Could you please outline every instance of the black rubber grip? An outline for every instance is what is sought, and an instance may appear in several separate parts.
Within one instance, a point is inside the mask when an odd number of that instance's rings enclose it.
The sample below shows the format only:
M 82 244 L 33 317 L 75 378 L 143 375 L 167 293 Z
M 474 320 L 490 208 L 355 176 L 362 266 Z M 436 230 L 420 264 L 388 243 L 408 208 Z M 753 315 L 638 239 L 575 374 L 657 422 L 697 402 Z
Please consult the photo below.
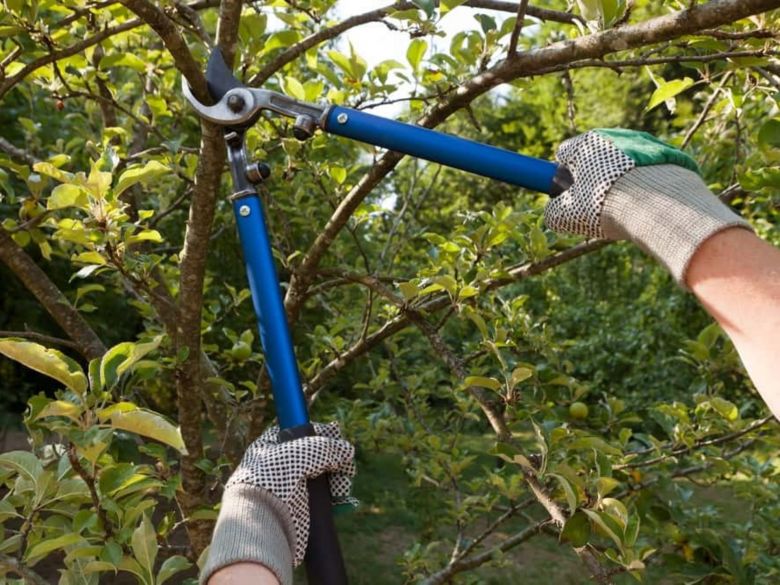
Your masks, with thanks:
M 552 185 L 549 193 L 552 198 L 556 197 L 571 187 L 574 181 L 573 176 L 568 168 L 563 165 L 559 165 L 557 170 L 553 178 Z
M 333 517 L 333 510 L 327 474 L 308 480 L 310 516 L 310 529 L 305 561 L 308 585 L 348 585 L 347 576 Z M 283 442 L 315 434 L 313 425 L 308 424 L 280 431 L 279 441 Z

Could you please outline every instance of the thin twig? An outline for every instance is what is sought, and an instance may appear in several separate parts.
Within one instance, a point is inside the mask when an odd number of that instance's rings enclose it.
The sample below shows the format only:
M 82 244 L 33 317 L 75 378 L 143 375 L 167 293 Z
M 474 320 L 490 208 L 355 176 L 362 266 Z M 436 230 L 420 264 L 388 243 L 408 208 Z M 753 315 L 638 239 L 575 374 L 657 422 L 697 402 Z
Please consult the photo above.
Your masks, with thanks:
M 517 9 L 516 22 L 511 35 L 507 52 L 507 57 L 511 58 L 516 54 L 518 40 L 523 28 L 529 0 L 520 0 Z

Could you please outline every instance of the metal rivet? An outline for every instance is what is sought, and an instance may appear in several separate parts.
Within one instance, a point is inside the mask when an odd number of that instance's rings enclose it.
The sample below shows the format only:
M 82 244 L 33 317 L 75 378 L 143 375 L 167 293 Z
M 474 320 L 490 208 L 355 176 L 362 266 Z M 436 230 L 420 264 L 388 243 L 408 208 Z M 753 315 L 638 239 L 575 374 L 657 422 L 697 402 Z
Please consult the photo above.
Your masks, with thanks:
M 242 205 L 239 209 L 239 213 L 242 217 L 246 217 L 250 215 L 251 211 L 250 207 L 246 205 Z
M 341 124 L 345 124 L 348 120 L 348 115 L 345 113 L 339 113 L 337 117 L 337 122 Z
M 244 108 L 245 102 L 242 96 L 237 94 L 231 94 L 227 100 L 227 105 L 230 110 L 235 113 L 240 113 Z

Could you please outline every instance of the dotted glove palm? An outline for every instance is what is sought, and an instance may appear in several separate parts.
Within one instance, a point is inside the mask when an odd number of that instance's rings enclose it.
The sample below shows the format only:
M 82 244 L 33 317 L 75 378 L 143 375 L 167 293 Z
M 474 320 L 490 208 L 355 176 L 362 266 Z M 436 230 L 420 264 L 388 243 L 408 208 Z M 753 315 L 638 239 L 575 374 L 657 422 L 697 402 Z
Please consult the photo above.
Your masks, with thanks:
M 333 505 L 358 503 L 350 495 L 352 478 L 355 474 L 354 447 L 342 437 L 337 423 L 322 424 L 314 423 L 316 435 L 278 443 L 279 427 L 271 427 L 250 445 L 226 486 L 207 562 L 201 574 L 201 583 L 206 583 L 209 577 L 220 568 L 241 561 L 256 562 L 269 568 L 284 585 L 292 582 L 292 567 L 300 564 L 304 558 L 309 536 L 309 510 L 307 480 L 328 472 Z
M 561 143 L 556 155 L 558 160 L 569 168 L 574 178 L 573 187 L 549 202 L 545 210 L 545 222 L 549 229 L 593 238 L 624 239 L 631 240 L 664 264 L 678 282 L 684 286 L 685 273 L 693 254 L 704 241 L 719 231 L 736 226 L 751 229 L 750 225 L 713 196 L 699 175 L 695 161 L 686 154 L 646 133 L 622 129 L 596 129 Z

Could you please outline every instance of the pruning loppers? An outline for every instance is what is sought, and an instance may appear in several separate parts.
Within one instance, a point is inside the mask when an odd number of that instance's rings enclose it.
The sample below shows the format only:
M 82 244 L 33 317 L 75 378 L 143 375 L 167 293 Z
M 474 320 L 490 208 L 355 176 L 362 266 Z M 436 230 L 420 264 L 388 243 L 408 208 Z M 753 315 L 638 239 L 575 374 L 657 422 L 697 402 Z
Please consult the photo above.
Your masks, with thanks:
M 556 196 L 568 189 L 573 180 L 569 171 L 565 166 L 417 126 L 388 119 L 345 107 L 306 103 L 276 92 L 243 86 L 233 75 L 218 48 L 212 52 L 205 76 L 214 105 L 201 104 L 192 94 L 185 79 L 182 83 L 183 94 L 201 117 L 224 127 L 224 136 L 234 189 L 231 196 L 253 301 L 280 428 L 279 440 L 289 440 L 313 434 L 293 347 L 261 201 L 256 188 L 271 174 L 267 164 L 250 162 L 245 147 L 244 134 L 259 118 L 263 111 L 294 118 L 293 133 L 300 140 L 311 138 L 317 129 L 505 182 L 514 185 Z M 311 525 L 308 547 L 305 560 L 309 583 L 324 585 L 347 584 L 346 572 L 333 522 L 327 476 L 321 476 L 309 481 Z

